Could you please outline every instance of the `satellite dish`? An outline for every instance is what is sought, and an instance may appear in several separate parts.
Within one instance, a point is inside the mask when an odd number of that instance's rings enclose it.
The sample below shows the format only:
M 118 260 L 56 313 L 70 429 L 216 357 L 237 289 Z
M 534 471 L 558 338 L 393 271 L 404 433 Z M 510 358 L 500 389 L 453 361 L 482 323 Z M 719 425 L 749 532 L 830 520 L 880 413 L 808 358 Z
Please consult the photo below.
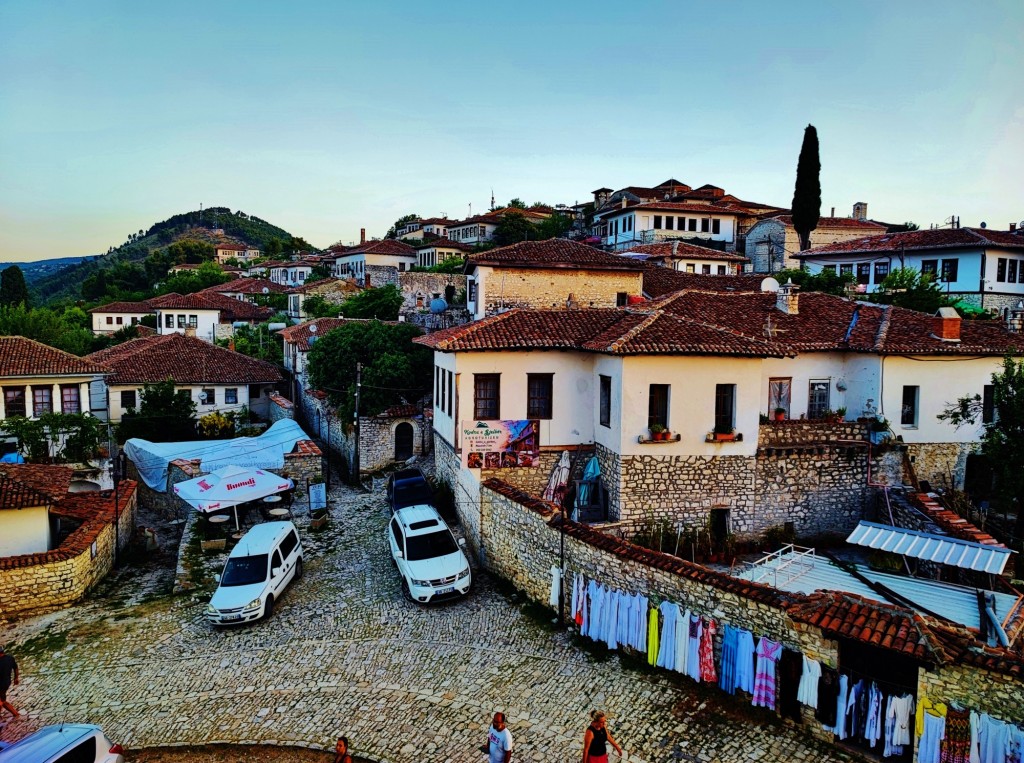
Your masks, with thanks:
M 309 330 L 311 334 L 316 334 L 318 330 L 318 324 L 314 323 L 309 326 Z
M 983 220 L 980 224 L 980 228 L 982 229 L 986 229 L 987 227 L 987 223 L 984 221 Z
M 763 279 L 760 285 L 760 292 L 778 292 L 780 288 L 779 282 L 774 278 L 769 276 Z
M 262 289 L 262 293 L 265 295 L 269 293 L 269 288 L 265 286 Z
M 205 404 L 207 401 L 207 395 L 205 392 L 201 392 L 199 396 L 199 400 L 200 402 Z

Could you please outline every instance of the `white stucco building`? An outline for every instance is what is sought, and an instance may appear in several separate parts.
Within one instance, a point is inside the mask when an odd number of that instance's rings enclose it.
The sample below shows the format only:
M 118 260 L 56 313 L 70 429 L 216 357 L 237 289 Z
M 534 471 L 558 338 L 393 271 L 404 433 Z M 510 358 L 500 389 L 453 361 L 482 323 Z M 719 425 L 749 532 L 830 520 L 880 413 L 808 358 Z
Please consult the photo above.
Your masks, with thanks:
M 655 244 L 638 245 L 622 252 L 621 255 L 668 268 L 678 272 L 708 275 L 734 275 L 741 271 L 748 262 L 747 258 L 737 254 L 686 243 L 681 241 L 674 241 Z
M 92 332 L 97 335 L 112 334 L 127 326 L 138 324 L 144 316 L 155 314 L 153 309 L 146 300 L 139 302 L 113 302 L 89 310 Z
M 386 240 L 371 241 L 325 256 L 323 261 L 333 263 L 334 277 L 354 279 L 358 282 L 363 282 L 367 275 L 367 266 L 377 266 L 394 267 L 399 273 L 407 270 L 417 263 L 416 250 L 411 246 L 398 240 L 384 239 Z

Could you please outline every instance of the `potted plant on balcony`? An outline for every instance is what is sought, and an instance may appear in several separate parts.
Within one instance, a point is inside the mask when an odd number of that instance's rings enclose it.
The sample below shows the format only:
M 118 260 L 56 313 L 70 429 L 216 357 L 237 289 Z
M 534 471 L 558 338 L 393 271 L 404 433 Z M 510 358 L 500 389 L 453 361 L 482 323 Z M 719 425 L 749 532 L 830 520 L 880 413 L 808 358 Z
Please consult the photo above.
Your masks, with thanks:
M 729 441 L 735 440 L 735 433 L 732 425 L 720 424 L 717 423 L 713 431 L 713 438 L 716 442 Z
M 775 421 L 781 421 L 785 420 L 786 413 L 786 409 L 783 407 L 776 407 L 774 410 Z
M 844 423 L 847 411 L 847 407 L 840 407 L 836 409 L 836 419 L 837 423 Z
M 661 441 L 666 439 L 665 434 L 666 430 L 665 427 L 659 424 L 653 424 L 650 426 L 651 438 L 654 441 Z

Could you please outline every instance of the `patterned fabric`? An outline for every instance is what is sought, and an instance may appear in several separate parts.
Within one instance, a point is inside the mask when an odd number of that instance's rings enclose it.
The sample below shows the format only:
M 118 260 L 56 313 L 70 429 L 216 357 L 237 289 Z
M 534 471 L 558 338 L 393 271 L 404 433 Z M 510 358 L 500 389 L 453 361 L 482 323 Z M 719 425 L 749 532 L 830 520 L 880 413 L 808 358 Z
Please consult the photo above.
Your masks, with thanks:
M 780 657 L 782 648 L 781 644 L 762 637 L 759 642 L 757 649 L 757 665 L 754 683 L 753 705 L 764 707 L 774 710 L 776 701 L 776 664 Z
M 705 626 L 700 645 L 700 676 L 702 681 L 713 683 L 717 681 L 716 670 L 714 662 L 714 655 L 713 638 L 717 629 L 717 623 L 713 620 L 709 618 Z

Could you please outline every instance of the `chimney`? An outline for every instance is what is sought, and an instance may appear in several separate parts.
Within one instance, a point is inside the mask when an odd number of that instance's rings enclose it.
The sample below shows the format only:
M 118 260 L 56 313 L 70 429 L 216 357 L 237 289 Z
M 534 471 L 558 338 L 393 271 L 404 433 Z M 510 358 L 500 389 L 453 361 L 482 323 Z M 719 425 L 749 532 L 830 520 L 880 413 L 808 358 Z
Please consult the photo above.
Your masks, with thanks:
M 1024 301 L 1019 301 L 1014 309 L 1008 312 L 1007 319 L 1007 329 L 1012 332 L 1019 334 L 1024 333 Z
M 366 241 L 366 232 L 365 228 L 361 228 L 360 231 L 360 244 L 364 244 Z
M 626 196 L 623 196 L 621 200 L 621 208 L 624 209 L 627 207 L 628 200 Z
M 835 207 L 832 207 L 830 217 L 834 218 L 835 216 Z
M 197 337 L 197 329 L 193 327 L 186 327 L 184 331 L 184 335 L 188 337 Z
M 932 318 L 933 330 L 932 336 L 944 342 L 949 342 L 953 343 L 960 342 L 961 338 L 961 317 L 953 307 L 941 307 Z
M 676 257 L 677 255 L 679 243 L 678 241 L 673 241 L 672 244 L 671 253 L 673 257 Z
M 863 202 L 856 202 L 853 207 L 853 219 L 860 221 L 867 221 L 867 203 Z
M 798 294 L 799 286 L 795 285 L 790 278 L 785 285 L 780 285 L 777 294 L 777 298 L 776 305 L 777 309 L 788 315 L 798 315 Z
M 1017 222 L 1011 222 L 1009 225 L 1009 231 L 1012 232 L 1016 231 L 1017 226 Z

